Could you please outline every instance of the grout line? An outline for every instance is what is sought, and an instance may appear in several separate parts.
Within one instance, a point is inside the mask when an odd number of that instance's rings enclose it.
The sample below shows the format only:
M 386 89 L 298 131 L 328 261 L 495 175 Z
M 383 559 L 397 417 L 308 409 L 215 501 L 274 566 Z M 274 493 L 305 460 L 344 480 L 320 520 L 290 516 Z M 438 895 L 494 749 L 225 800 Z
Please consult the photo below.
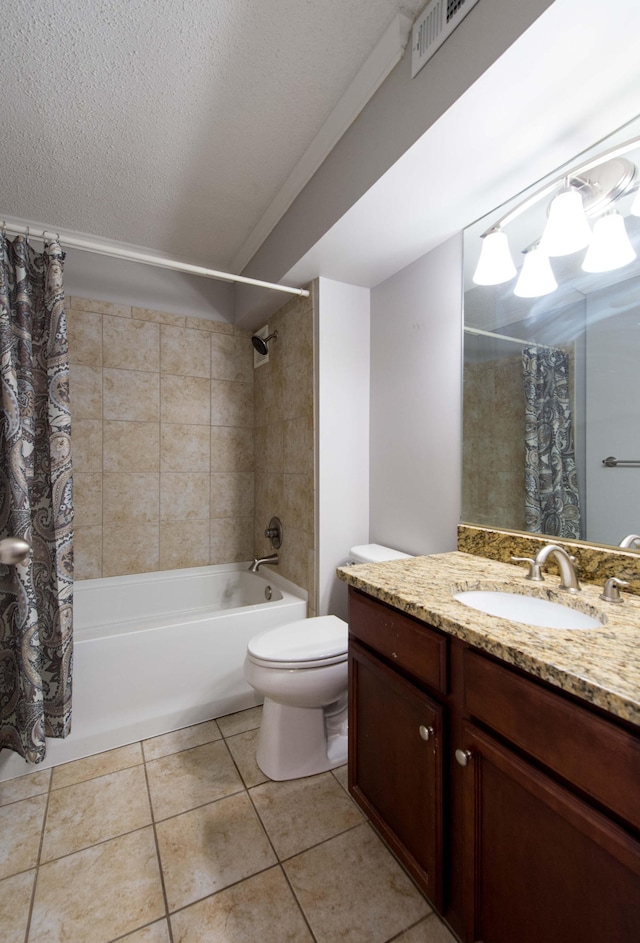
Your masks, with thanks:
M 32 918 L 39 873 L 45 831 L 46 827 L 53 780 L 53 769 L 50 770 L 49 785 L 46 795 L 46 799 L 38 850 L 34 872 L 34 876 L 25 934 L 25 943 L 28 943 L 31 929 Z
M 158 865 L 165 909 L 165 918 L 167 923 L 169 939 L 169 943 L 174 943 L 171 922 L 169 918 L 169 911 L 163 865 L 159 847 L 156 824 L 156 819 L 152 801 L 146 762 L 143 758 L 144 773 L 152 825 Z M 144 759 L 144 754 L 141 741 L 141 750 Z

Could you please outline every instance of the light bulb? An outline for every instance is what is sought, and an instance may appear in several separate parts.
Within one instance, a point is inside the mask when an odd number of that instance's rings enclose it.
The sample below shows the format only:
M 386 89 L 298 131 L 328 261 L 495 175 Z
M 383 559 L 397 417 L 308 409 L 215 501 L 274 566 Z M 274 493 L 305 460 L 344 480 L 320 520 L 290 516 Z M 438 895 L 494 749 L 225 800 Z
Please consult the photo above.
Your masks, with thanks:
M 557 282 L 554 276 L 548 257 L 538 243 L 526 252 L 520 275 L 514 289 L 514 294 L 520 297 L 527 298 L 539 297 L 552 292 L 557 288 Z
M 582 198 L 579 192 L 574 189 L 567 189 L 558 194 L 553 200 L 550 206 L 548 220 L 541 241 L 541 247 L 548 256 L 561 256 L 570 254 L 586 247 L 589 243 L 592 235 L 584 213 Z
M 506 234 L 500 230 L 495 229 L 482 238 L 482 247 L 480 257 L 473 278 L 474 283 L 480 285 L 496 285 L 508 281 L 516 275 L 516 268 L 512 259 Z
M 616 269 L 628 264 L 636 258 L 636 254 L 629 240 L 626 230 L 623 217 L 616 211 L 612 211 L 599 218 L 594 225 L 593 238 L 582 265 L 583 270 L 589 272 L 603 272 Z

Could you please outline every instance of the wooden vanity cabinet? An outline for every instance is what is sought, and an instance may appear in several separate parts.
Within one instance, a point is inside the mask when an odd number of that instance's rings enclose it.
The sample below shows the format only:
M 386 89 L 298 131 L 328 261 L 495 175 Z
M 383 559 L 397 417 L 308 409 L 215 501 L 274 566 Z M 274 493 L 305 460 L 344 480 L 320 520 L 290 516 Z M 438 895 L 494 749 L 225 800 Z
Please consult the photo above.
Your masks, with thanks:
M 349 788 L 357 802 L 451 927 L 467 943 L 638 943 L 640 939 L 640 731 L 522 672 L 351 588 L 350 593 L 350 703 Z M 424 741 L 420 735 L 420 726 L 434 730 Z

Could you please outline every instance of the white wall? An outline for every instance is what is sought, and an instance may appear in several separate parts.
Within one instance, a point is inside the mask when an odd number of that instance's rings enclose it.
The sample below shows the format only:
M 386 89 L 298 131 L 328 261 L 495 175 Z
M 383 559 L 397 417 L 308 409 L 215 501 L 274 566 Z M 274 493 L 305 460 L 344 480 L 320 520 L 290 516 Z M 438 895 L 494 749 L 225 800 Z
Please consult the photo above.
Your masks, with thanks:
M 461 466 L 462 237 L 460 233 L 375 288 L 371 294 L 371 410 L 370 433 L 370 540 L 416 555 L 455 549 L 460 511 Z
M 318 512 L 318 615 L 331 613 L 347 619 L 347 586 L 335 578 L 335 568 L 346 561 L 351 546 L 369 541 L 369 399 L 370 361 L 370 290 L 320 277 L 318 284 L 317 346 L 318 384 L 317 398 Z

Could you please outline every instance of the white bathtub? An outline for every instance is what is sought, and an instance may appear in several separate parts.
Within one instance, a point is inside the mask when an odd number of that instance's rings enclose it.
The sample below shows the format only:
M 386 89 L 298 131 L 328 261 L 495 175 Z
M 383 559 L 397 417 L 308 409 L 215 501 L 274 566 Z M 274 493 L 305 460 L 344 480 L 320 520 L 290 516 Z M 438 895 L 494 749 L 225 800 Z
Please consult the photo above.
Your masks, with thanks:
M 0 755 L 0 781 L 224 715 L 260 703 L 253 690 L 244 680 L 242 668 L 248 640 L 256 633 L 307 616 L 306 593 L 273 572 L 248 573 L 248 564 L 231 564 L 119 577 L 76 581 L 74 589 L 74 653 L 72 733 L 64 740 L 48 739 L 46 760 L 37 766 L 27 765 L 22 758 L 4 749 Z

